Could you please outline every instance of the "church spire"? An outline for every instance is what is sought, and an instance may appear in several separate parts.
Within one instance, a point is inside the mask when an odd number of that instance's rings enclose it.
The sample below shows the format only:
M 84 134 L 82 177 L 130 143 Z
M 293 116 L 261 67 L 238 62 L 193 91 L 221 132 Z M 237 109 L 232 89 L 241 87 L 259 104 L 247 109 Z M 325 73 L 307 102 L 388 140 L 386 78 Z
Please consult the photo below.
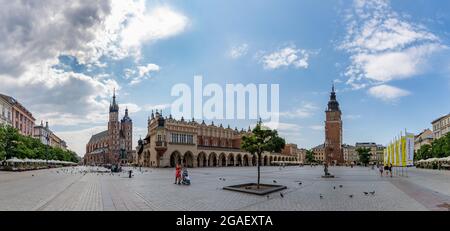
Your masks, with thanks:
M 118 104 L 117 106 L 115 91 L 115 89 L 114 87 L 113 94 L 113 98 L 112 102 L 110 106 L 110 112 L 118 112 L 119 108 Z
M 328 111 L 339 111 L 339 104 L 336 98 L 336 95 L 334 83 L 332 83 L 332 90 L 330 94 L 330 98 L 328 104 Z

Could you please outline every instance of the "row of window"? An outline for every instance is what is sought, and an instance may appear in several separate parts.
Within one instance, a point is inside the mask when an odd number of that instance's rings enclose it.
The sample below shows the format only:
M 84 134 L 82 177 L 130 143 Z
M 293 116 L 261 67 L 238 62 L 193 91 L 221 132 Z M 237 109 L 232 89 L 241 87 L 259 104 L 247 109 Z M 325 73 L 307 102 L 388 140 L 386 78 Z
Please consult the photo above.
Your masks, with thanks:
M 5 107 L 1 105 L 0 104 L 1 108 L 1 116 L 4 118 L 8 118 L 6 119 L 11 120 L 11 114 L 10 110 L 7 110 L 9 109 Z
M 450 124 L 450 117 L 446 119 L 444 119 L 438 123 L 437 123 L 433 126 L 433 130 L 435 131 L 441 128 L 441 127 L 445 127 L 446 125 Z
M 171 142 L 174 143 L 194 144 L 193 135 L 191 134 L 186 134 L 172 133 L 171 136 Z M 163 140 L 159 140 L 157 141 L 161 141 Z
M 211 143 L 210 143 L 209 139 L 204 139 L 203 141 L 203 145 L 208 146 L 212 146 L 229 147 L 231 145 L 231 141 L 227 142 L 229 141 L 224 140 L 220 141 L 220 145 L 219 146 L 219 141 L 217 139 L 213 139 Z

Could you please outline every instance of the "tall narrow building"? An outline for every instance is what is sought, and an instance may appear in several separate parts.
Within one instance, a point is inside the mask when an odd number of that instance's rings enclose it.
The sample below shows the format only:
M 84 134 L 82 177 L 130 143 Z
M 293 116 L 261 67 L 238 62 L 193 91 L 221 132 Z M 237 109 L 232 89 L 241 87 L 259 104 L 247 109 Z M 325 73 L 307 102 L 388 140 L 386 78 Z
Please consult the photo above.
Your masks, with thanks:
M 333 84 L 327 109 L 325 112 L 326 113 L 325 130 L 325 159 L 327 163 L 332 164 L 342 164 L 344 161 L 342 147 L 342 122 L 341 118 L 342 114 L 340 109 L 339 104 L 336 98 L 336 92 L 335 94 L 334 84 Z
M 112 104 L 111 102 L 109 112 L 108 131 L 109 153 L 112 155 L 108 156 L 112 159 L 106 161 L 109 163 L 115 163 L 116 161 L 119 157 L 120 149 L 120 145 L 119 134 L 120 130 L 119 115 L 119 107 L 116 101 L 115 91 L 114 91 Z

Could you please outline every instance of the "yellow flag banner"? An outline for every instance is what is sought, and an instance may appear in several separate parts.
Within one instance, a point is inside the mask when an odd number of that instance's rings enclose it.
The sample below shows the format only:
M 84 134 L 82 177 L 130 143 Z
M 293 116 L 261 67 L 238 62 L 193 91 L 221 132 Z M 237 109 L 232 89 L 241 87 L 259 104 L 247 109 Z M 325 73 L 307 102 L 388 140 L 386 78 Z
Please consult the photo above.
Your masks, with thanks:
M 390 159 L 389 164 L 393 164 L 394 156 L 394 147 L 393 149 L 394 146 L 392 142 L 390 145 Z
M 407 153 L 406 142 L 406 138 L 404 135 L 401 139 L 401 143 L 402 155 L 402 162 L 401 166 L 404 167 L 408 166 L 407 165 L 407 155 L 406 151 Z
M 397 137 L 394 141 L 394 157 L 395 161 L 394 162 L 394 166 L 398 166 L 399 155 L 397 154 L 399 154 L 398 151 L 398 142 Z
M 387 164 L 388 159 L 387 158 L 387 148 L 388 147 L 384 148 L 384 152 L 383 161 L 385 167 Z

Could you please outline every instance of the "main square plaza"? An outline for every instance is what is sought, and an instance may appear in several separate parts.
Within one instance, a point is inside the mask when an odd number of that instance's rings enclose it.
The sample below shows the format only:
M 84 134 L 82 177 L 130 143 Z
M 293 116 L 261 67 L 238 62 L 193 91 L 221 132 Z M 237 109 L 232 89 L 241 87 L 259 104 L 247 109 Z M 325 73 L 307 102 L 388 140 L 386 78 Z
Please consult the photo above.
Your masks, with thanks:
M 275 183 L 287 186 L 285 190 L 262 196 L 224 190 L 225 186 L 256 181 L 256 167 L 226 167 L 198 168 L 188 169 L 193 183 L 188 186 L 174 184 L 174 168 L 129 168 L 124 170 L 133 170 L 133 175 L 130 179 L 127 172 L 111 173 L 102 168 L 81 166 L 20 172 L 0 172 L 0 210 L 71 211 L 209 211 L 223 210 L 230 211 L 392 211 L 448 211 L 450 202 L 450 172 L 433 170 L 410 168 L 402 176 L 380 177 L 378 170 L 367 167 L 330 167 L 329 171 L 336 176 L 332 179 L 321 178 L 323 171 L 322 166 L 289 166 L 285 167 L 267 166 L 261 168 L 261 183 Z

